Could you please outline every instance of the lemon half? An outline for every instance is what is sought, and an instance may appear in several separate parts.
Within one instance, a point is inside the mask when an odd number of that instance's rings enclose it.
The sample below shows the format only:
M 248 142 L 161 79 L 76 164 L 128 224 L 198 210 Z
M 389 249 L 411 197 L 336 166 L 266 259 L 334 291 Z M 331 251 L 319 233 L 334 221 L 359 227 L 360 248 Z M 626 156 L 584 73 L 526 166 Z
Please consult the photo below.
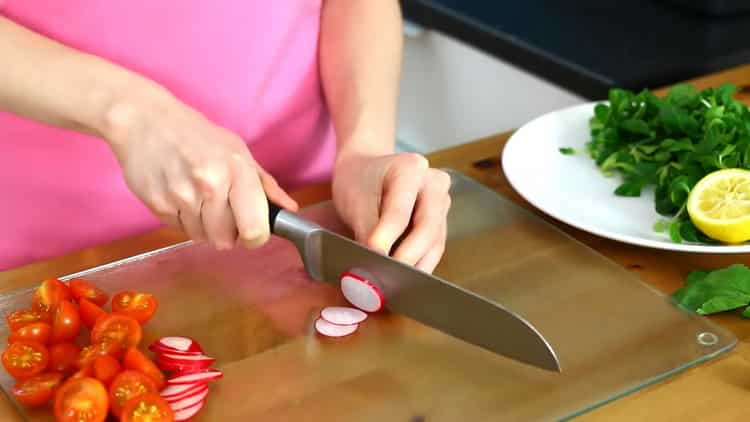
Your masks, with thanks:
M 742 169 L 725 169 L 713 172 L 703 177 L 692 189 L 687 201 L 687 211 L 693 224 L 708 236 L 719 241 L 732 244 L 742 243 L 750 239 L 750 171 Z

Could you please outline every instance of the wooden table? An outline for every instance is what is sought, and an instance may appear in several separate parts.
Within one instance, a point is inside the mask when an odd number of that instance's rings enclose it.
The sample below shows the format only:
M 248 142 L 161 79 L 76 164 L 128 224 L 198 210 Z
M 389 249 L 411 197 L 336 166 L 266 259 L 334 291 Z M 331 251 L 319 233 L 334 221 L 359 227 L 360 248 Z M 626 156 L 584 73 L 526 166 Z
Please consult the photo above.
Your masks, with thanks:
M 733 315 L 718 315 L 710 318 L 733 332 L 741 340 L 735 350 L 710 362 L 696 367 L 599 408 L 578 418 L 585 421 L 679 420 L 712 421 L 742 420 L 747 416 L 746 405 L 750 400 L 750 322 Z M 704 255 L 652 250 L 615 242 L 579 231 L 542 215 L 576 238 L 623 266 L 639 275 L 643 280 L 666 293 L 670 293 L 682 285 L 685 275 L 693 269 L 721 267 L 734 263 L 750 263 L 750 257 L 743 255 Z M 0 292 L 33 285 L 43 278 L 67 274 L 185 240 L 183 235 L 171 229 L 162 229 L 153 232 L 85 250 L 58 258 L 0 273 Z M 505 196 L 541 215 L 511 189 L 500 167 L 499 153 L 511 133 L 505 133 L 432 154 L 430 160 L 433 166 L 454 168 L 485 184 Z M 750 66 L 744 66 L 694 80 L 689 82 L 700 88 L 731 82 L 741 87 L 740 99 L 750 104 Z M 331 198 L 328 186 L 315 186 L 293 195 L 303 206 Z M 0 421 L 21 421 L 8 401 L 0 396 Z

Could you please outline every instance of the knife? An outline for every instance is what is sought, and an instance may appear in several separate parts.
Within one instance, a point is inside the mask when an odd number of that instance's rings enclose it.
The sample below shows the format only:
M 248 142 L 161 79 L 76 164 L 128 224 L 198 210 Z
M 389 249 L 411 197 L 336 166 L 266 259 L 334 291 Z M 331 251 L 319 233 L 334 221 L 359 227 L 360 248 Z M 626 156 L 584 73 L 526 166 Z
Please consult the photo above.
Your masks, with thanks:
M 367 275 L 369 280 L 380 287 L 385 297 L 385 307 L 392 311 L 402 314 L 447 334 L 495 353 L 550 371 L 562 371 L 554 349 L 535 327 L 523 318 L 502 306 L 467 290 L 361 245 L 347 238 L 332 232 L 291 212 L 284 210 L 269 202 L 269 217 L 271 232 L 294 243 L 301 257 L 307 272 L 313 279 L 338 286 L 340 276 L 347 271 Z

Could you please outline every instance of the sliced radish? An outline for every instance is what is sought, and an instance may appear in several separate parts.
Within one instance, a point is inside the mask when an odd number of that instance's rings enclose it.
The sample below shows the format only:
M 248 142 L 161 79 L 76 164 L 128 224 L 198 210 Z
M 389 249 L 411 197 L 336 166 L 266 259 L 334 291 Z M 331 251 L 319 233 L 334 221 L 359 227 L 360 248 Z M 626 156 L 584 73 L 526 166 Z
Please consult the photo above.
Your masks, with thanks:
M 172 410 L 177 411 L 192 407 L 196 404 L 204 401 L 208 393 L 208 388 L 203 390 L 185 398 L 177 401 L 173 401 L 169 403 Z
M 341 325 L 349 325 L 358 324 L 364 321 L 367 317 L 366 313 L 358 309 L 350 307 L 343 307 L 336 306 L 332 307 L 326 307 L 321 312 L 321 317 L 332 324 Z
M 367 312 L 376 312 L 382 308 L 384 301 L 384 296 L 380 288 L 368 280 L 352 273 L 346 273 L 341 276 L 340 282 L 343 295 L 351 304 L 360 309 Z
M 169 385 L 162 390 L 159 394 L 166 400 L 173 400 L 177 399 L 184 398 L 184 395 L 196 392 L 206 388 L 208 388 L 206 383 L 196 383 L 194 384 L 183 384 Z
M 187 421 L 193 418 L 203 407 L 205 404 L 205 400 L 190 407 L 174 412 L 174 422 L 182 422 Z
M 157 356 L 156 363 L 159 368 L 163 370 L 184 373 L 189 373 L 198 372 L 209 368 L 215 359 L 203 355 L 197 356 L 185 356 L 165 355 L 167 354 Z
M 183 362 L 208 361 L 212 363 L 216 360 L 211 357 L 202 354 L 198 355 L 182 355 L 176 354 L 164 353 L 159 355 L 159 359 L 171 360 L 179 362 Z
M 183 356 L 190 356 L 203 355 L 203 352 L 197 351 L 192 352 L 188 351 L 182 351 L 174 349 L 163 348 L 162 346 L 149 346 L 149 350 L 150 350 L 157 355 L 167 354 L 171 354 Z
M 190 389 L 180 394 L 162 398 L 168 403 L 174 403 L 202 393 L 205 391 L 208 392 L 208 384 L 201 384 Z
M 167 385 L 191 384 L 202 383 L 207 383 L 218 379 L 223 376 L 222 372 L 214 369 L 213 369 L 187 374 L 181 374 L 171 377 L 166 380 Z
M 349 335 L 356 331 L 359 325 L 358 324 L 344 325 L 337 325 L 329 322 L 322 318 L 318 318 L 315 322 L 315 328 L 317 332 L 325 336 L 332 337 L 341 337 Z
M 170 336 L 168 337 L 163 337 L 150 345 L 149 349 L 153 351 L 159 350 L 166 351 L 173 350 L 183 352 L 198 352 L 203 353 L 203 350 L 199 344 L 192 339 L 187 337 Z

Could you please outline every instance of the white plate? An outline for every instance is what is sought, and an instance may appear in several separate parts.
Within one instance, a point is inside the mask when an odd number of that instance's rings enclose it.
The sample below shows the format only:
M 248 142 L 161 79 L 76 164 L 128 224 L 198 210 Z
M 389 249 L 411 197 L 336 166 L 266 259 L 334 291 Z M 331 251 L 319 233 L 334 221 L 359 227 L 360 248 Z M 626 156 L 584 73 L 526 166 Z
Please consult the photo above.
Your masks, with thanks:
M 622 182 L 619 176 L 605 177 L 585 151 L 585 144 L 591 139 L 588 123 L 596 103 L 587 103 L 543 115 L 524 125 L 511 136 L 503 152 L 502 163 L 504 171 L 512 187 L 531 204 L 550 216 L 579 229 L 607 238 L 635 245 L 668 250 L 709 253 L 750 253 L 750 245 L 706 245 L 672 242 L 667 234 L 654 232 L 652 227 L 656 221 L 664 218 L 655 212 L 653 189 L 645 190 L 640 198 L 614 196 L 614 189 Z M 564 155 L 559 152 L 560 147 L 573 147 L 576 151 L 576 155 Z

